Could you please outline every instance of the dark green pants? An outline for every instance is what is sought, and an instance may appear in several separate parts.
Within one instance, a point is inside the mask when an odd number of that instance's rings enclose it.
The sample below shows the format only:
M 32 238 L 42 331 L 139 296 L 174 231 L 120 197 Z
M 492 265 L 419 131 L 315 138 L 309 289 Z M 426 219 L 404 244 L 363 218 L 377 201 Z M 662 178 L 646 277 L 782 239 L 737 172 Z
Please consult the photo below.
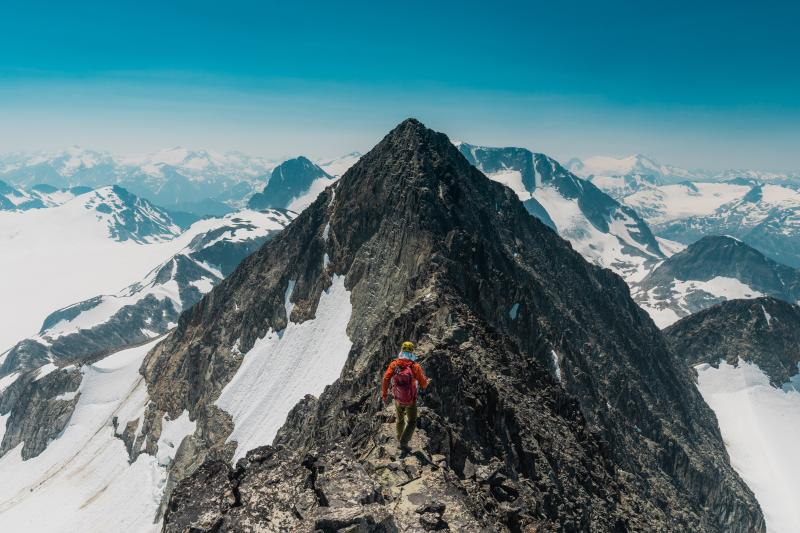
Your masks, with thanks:
M 409 406 L 400 405 L 398 402 L 395 402 L 397 416 L 396 417 L 396 429 L 397 437 L 401 444 L 406 445 L 408 444 L 412 436 L 416 426 L 417 416 L 417 407 L 416 402 Z

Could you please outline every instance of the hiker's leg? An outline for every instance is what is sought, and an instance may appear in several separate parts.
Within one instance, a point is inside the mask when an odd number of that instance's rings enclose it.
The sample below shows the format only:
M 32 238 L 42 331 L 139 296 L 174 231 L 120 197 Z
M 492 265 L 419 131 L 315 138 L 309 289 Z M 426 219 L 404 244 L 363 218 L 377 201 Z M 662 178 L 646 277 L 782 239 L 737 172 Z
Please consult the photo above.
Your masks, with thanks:
M 404 430 L 400 438 L 401 444 L 407 445 L 410 441 L 413 434 L 416 426 L 417 416 L 417 406 L 415 402 L 414 404 L 405 408 L 407 417 L 407 422 Z
M 405 428 L 406 424 L 405 425 L 406 408 L 395 401 L 396 413 L 396 431 L 397 439 L 400 440 Z

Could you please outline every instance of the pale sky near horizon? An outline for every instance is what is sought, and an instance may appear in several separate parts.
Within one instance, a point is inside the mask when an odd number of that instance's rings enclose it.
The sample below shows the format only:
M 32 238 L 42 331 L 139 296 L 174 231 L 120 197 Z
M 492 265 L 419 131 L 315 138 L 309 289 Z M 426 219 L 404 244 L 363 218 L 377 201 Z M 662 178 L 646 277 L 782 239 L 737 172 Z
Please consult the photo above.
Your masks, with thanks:
M 800 8 L 792 2 L 703 2 L 570 2 L 566 7 L 550 2 L 409 2 L 392 6 L 363 2 L 230 2 L 194 1 L 118 3 L 77 1 L 68 3 L 14 1 L 6 3 L 0 26 L 0 152 L 61 148 L 76 145 L 125 153 L 156 150 L 173 145 L 276 157 L 301 153 L 317 158 L 370 149 L 394 124 L 411 115 L 454 138 L 477 144 L 525 146 L 565 161 L 574 156 L 647 154 L 662 162 L 697 169 L 749 168 L 800 172 L 800 45 L 794 36 Z

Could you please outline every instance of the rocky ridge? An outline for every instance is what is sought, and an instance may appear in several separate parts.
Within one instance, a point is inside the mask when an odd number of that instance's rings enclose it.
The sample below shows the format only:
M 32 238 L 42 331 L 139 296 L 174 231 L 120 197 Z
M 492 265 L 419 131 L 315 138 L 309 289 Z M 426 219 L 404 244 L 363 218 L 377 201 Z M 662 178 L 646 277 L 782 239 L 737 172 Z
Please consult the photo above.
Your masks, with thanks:
M 172 473 L 164 530 L 234 531 L 242 529 L 352 531 L 444 529 L 467 519 L 476 530 L 630 530 L 763 531 L 765 523 L 751 492 L 730 468 L 714 417 L 693 386 L 689 370 L 671 353 L 657 328 L 630 298 L 625 282 L 611 272 L 590 265 L 563 240 L 527 212 L 513 191 L 489 180 L 467 162 L 447 138 L 410 119 L 402 123 L 323 194 L 282 233 L 242 263 L 238 269 L 180 319 L 178 329 L 149 354 L 142 367 L 151 400 L 141 434 L 129 448 L 136 453 L 153 448 L 163 414 L 174 418 L 187 409 L 198 429 L 180 445 Z M 214 402 L 257 340 L 294 322 L 310 321 L 333 274 L 344 275 L 354 313 L 346 330 L 353 345 L 340 378 L 317 399 L 307 398 L 290 413 L 272 448 L 254 450 L 233 469 L 229 465 L 236 443 L 226 442 L 234 423 Z M 375 454 L 393 457 L 386 443 L 386 415 L 376 395 L 377 378 L 401 339 L 418 338 L 426 372 L 435 380 L 421 423 L 420 455 L 438 467 L 423 467 L 437 493 L 419 493 L 417 509 L 404 503 L 414 492 L 398 495 L 404 481 L 382 477 Z M 264 497 L 258 488 L 270 486 L 278 482 L 276 493 L 297 495 L 298 499 Z M 325 522 L 340 510 L 350 518 Z M 393 468 L 408 472 L 408 460 Z

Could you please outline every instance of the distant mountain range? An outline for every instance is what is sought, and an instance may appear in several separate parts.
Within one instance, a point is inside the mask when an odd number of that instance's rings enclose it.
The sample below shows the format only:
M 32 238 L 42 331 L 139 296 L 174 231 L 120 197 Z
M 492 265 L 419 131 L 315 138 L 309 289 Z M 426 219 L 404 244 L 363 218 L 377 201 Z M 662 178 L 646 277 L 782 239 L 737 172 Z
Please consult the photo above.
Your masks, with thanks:
M 269 180 L 272 171 L 282 161 L 250 156 L 238 152 L 220 153 L 176 147 L 148 154 L 121 155 L 72 147 L 62 151 L 8 154 L 0 158 L 0 210 L 41 206 L 37 202 L 47 205 L 47 201 L 34 193 L 41 184 L 57 189 L 71 189 L 75 187 L 95 188 L 107 185 L 119 185 L 136 195 L 173 211 L 183 211 L 202 216 L 220 216 L 246 206 L 253 194 L 263 190 Z M 339 176 L 359 158 L 357 152 L 319 163 L 330 176 Z M 17 193 L 9 189 L 21 189 L 26 192 Z
M 778 261 L 800 269 L 800 174 L 732 170 L 720 172 L 689 171 L 659 164 L 641 155 L 619 159 L 599 157 L 584 161 L 572 160 L 570 167 L 622 203 L 634 209 L 649 225 L 658 237 L 686 244 L 690 244 L 705 236 L 718 235 L 732 235 Z
M 261 213 L 249 211 L 195 222 L 190 228 L 178 223 L 171 213 L 133 194 L 119 186 L 106 186 L 76 195 L 76 189 L 48 193 L 48 207 L 0 212 L 0 237 L 4 275 L 0 279 L 0 291 L 4 296 L 4 319 L 0 324 L 0 353 L 15 342 L 37 332 L 48 314 L 77 302 L 87 301 L 61 314 L 71 319 L 90 309 L 95 321 L 99 310 L 128 306 L 150 292 L 148 286 L 160 286 L 176 276 L 189 282 L 193 280 L 176 272 L 189 265 L 180 257 L 200 258 L 208 264 L 204 267 L 191 266 L 195 282 L 206 276 L 214 283 L 257 246 L 256 242 L 245 245 L 228 243 L 235 235 L 238 240 L 250 232 L 252 240 L 267 234 L 259 229 L 277 228 L 269 219 L 288 221 L 291 215 L 274 212 Z M 186 307 L 192 298 L 183 298 L 193 290 L 187 286 L 175 300 L 175 310 L 166 321 L 175 319 L 179 310 Z M 165 265 L 161 273 L 151 272 L 158 283 L 144 280 L 147 273 L 160 265 Z M 194 239 L 201 239 L 201 233 L 213 234 L 214 240 L 205 245 Z M 102 294 L 117 295 L 105 297 L 106 307 L 95 298 Z M 163 300 L 164 291 L 156 290 L 154 294 Z M 179 294 L 174 286 L 171 294 Z
M 371 531 L 641 531 L 764 532 L 778 505 L 739 477 L 749 475 L 724 423 L 725 407 L 713 406 L 706 378 L 754 363 L 773 376 L 772 356 L 785 363 L 772 388 L 794 382 L 791 346 L 797 344 L 796 310 L 774 299 L 727 302 L 687 317 L 665 333 L 639 306 L 662 306 L 677 315 L 724 300 L 708 287 L 723 278 L 753 291 L 794 298 L 792 272 L 731 237 L 715 237 L 684 245 L 657 237 L 649 226 L 710 213 L 733 199 L 665 180 L 679 170 L 635 160 L 639 174 L 619 199 L 545 155 L 516 147 L 495 148 L 458 143 L 410 118 L 388 133 L 369 153 L 317 163 L 300 156 L 250 174 L 226 190 L 225 158 L 175 150 L 128 162 L 85 151 L 16 166 L 4 197 L 14 206 L 0 212 L 4 319 L 1 323 L 0 392 L 0 514 L 3 523 L 41 530 L 113 530 L 182 532 L 190 530 Z M 408 455 L 394 445 L 392 412 L 375 393 L 376 380 L 405 338 L 417 341 L 421 363 L 434 382 L 420 403 L 421 420 Z M 59 181 L 44 193 L 29 170 L 41 164 L 62 178 L 133 167 L 149 176 L 148 194 L 177 194 L 165 209 L 116 183 L 84 192 Z M 193 189 L 202 205 L 255 208 L 181 224 L 177 214 Z M 664 206 L 645 216 L 623 200 L 650 191 L 664 192 Z M 721 204 L 681 206 L 663 188 L 674 186 Z M 724 347 L 713 334 L 731 329 L 740 336 Z M 796 500 L 790 475 L 785 475 L 789 506 Z M 747 416 L 747 394 L 738 408 Z M 757 424 L 745 430 L 759 437 Z
M 179 314 L 193 305 L 216 284 L 232 272 L 239 263 L 290 222 L 293 217 L 287 212 L 271 210 L 264 212 L 246 210 L 218 218 L 210 218 L 198 223 L 189 231 L 193 236 L 188 244 L 176 254 L 154 268 L 143 278 L 115 294 L 99 295 L 52 312 L 44 319 L 39 334 L 19 342 L 1 357 L 0 377 L 34 368 L 50 362 L 83 361 L 152 339 L 176 326 Z
M 643 219 L 632 209 L 618 202 L 590 182 L 577 176 L 546 155 L 515 147 L 498 148 L 456 143 L 465 158 L 492 179 L 510 187 L 530 212 L 568 241 L 585 257 L 594 263 L 611 269 L 630 280 L 639 280 L 653 266 L 667 256 Z
M 782 173 L 745 169 L 730 169 L 722 171 L 712 171 L 696 169 L 691 170 L 672 165 L 659 163 L 652 158 L 641 154 L 622 157 L 596 156 L 583 159 L 573 158 L 565 165 L 577 175 L 591 180 L 599 187 L 609 192 L 618 199 L 638 190 L 636 184 L 637 180 L 643 184 L 666 185 L 689 181 L 728 182 L 743 180 L 765 182 L 776 184 L 793 184 L 800 187 L 800 172 L 790 173 Z
M 727 300 L 771 296 L 792 303 L 800 302 L 800 271 L 765 257 L 762 253 L 735 238 L 724 236 L 713 236 L 703 238 L 667 259 L 640 281 L 632 285 L 632 293 L 636 301 L 649 312 L 659 326 L 664 327 L 681 318 Z

